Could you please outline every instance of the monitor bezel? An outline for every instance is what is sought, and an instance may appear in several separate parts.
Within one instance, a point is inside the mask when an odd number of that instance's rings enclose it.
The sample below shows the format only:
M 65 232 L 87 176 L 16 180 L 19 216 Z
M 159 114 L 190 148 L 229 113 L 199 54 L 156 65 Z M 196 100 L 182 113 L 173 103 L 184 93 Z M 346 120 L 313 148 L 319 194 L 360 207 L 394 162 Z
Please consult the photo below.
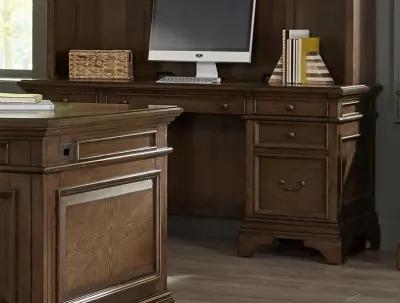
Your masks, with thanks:
M 151 31 L 149 37 L 149 47 L 148 60 L 151 61 L 180 62 L 205 62 L 228 63 L 251 63 L 255 22 L 256 6 L 256 0 L 252 0 L 252 8 L 251 25 L 249 38 L 250 40 L 248 45 L 249 49 L 245 51 L 208 51 L 199 50 L 197 51 L 189 50 L 185 51 L 179 50 L 180 51 L 166 50 L 154 50 L 150 49 Z M 155 5 L 153 4 L 152 22 L 150 26 L 153 26 L 153 20 L 155 12 Z

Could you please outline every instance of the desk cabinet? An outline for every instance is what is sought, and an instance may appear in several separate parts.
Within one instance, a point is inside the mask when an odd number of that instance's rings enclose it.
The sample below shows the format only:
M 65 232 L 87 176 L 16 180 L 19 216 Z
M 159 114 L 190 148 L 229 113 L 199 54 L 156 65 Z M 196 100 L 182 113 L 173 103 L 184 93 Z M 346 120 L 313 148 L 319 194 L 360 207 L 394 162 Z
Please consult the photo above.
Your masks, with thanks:
M 332 99 L 309 95 L 309 101 L 272 97 L 256 98 L 253 109 L 246 117 L 247 191 L 246 214 L 238 239 L 238 253 L 242 256 L 251 256 L 259 245 L 272 244 L 277 239 L 295 239 L 304 241 L 304 245 L 319 250 L 329 264 L 341 264 L 351 246 L 359 239 L 370 242 L 373 248 L 379 248 L 379 226 L 374 207 L 374 114 L 368 99 L 359 94 Z
M 238 239 L 238 251 L 240 256 L 251 256 L 258 245 L 272 244 L 275 239 L 295 239 L 304 241 L 305 245 L 319 250 L 325 257 L 328 263 L 341 264 L 352 243 L 368 243 L 375 248 L 379 247 L 379 226 L 374 204 L 374 164 L 375 124 L 374 95 L 368 87 L 362 85 L 341 87 L 337 86 L 316 87 L 298 86 L 267 86 L 262 83 L 224 83 L 220 85 L 161 85 L 145 81 L 136 81 L 129 83 L 104 83 L 96 82 L 83 83 L 51 81 L 23 81 L 20 86 L 31 92 L 74 91 L 80 91 L 86 88 L 89 92 L 96 91 L 98 102 L 128 104 L 132 109 L 150 104 L 180 105 L 186 113 L 172 124 L 170 130 L 170 139 L 177 151 L 169 158 L 169 212 L 173 214 L 244 218 Z
M 166 198 L 167 154 L 172 151 L 167 145 L 167 124 L 181 113 L 181 109 L 174 107 L 160 107 L 149 110 L 127 111 L 126 105 L 57 104 L 55 113 L 0 114 L 0 298 L 1 303 L 118 302 L 122 303 L 143 302 L 174 302 L 167 288 L 166 253 Z

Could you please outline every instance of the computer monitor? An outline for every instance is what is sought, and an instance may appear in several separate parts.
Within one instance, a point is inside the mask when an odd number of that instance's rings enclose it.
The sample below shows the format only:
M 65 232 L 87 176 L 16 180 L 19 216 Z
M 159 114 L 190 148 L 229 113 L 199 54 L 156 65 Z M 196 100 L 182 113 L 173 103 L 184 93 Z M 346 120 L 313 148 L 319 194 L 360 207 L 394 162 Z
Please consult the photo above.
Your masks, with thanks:
M 158 61 L 197 62 L 197 77 L 218 77 L 216 62 L 233 62 L 251 63 L 251 58 L 256 0 L 154 0 L 149 49 L 149 60 Z

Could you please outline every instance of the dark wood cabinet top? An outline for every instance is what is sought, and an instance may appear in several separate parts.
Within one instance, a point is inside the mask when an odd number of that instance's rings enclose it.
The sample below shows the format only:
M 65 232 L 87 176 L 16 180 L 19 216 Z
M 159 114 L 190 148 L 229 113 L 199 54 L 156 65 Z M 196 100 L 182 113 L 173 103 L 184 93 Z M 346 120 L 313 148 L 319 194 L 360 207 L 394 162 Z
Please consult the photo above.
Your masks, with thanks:
M 336 98 L 350 94 L 365 93 L 371 89 L 365 85 L 340 86 L 342 85 L 321 86 L 315 85 L 269 85 L 262 81 L 244 82 L 228 81 L 221 84 L 204 85 L 182 84 L 159 84 L 152 80 L 141 80 L 123 81 L 81 81 L 59 80 L 26 80 L 19 82 L 19 86 L 27 91 L 31 91 L 34 87 L 46 87 L 46 89 L 69 90 L 73 87 L 77 89 L 81 89 L 86 91 L 98 89 L 109 90 L 119 89 L 123 94 L 125 90 L 134 91 L 138 91 L 147 93 L 163 91 L 173 94 L 196 93 L 204 94 L 215 93 L 239 93 L 242 95 L 251 95 L 255 93 L 287 93 L 306 94 L 310 93 L 315 94 L 322 94 L 327 97 Z
M 134 123 L 138 120 L 149 119 L 159 119 L 164 122 L 168 122 L 180 114 L 183 110 L 176 106 L 153 106 L 143 107 L 143 109 L 129 110 L 128 105 L 114 104 L 78 103 L 59 103 L 55 102 L 55 111 L 32 111 L 28 112 L 18 111 L 0 111 L 0 132 L 11 128 L 15 129 L 26 128 L 31 130 L 56 127 L 66 127 L 102 124 L 110 124 L 114 121 L 119 123 L 118 124 L 127 122 Z

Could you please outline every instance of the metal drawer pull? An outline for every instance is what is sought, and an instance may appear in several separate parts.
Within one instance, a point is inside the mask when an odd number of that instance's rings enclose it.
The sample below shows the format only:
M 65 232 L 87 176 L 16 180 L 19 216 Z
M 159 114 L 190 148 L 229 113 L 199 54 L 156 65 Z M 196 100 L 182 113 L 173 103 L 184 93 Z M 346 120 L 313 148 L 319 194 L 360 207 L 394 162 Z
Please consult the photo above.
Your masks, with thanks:
M 282 179 L 279 183 L 283 190 L 291 192 L 297 192 L 302 190 L 307 185 L 305 181 L 301 181 L 297 182 L 297 186 L 295 187 L 293 187 L 287 186 L 287 184 L 286 180 Z
M 226 104 L 222 104 L 221 107 L 221 109 L 226 110 L 230 109 L 229 108 L 229 105 L 225 103 Z
M 286 105 L 286 107 L 285 107 L 288 112 L 294 112 L 295 110 L 295 106 L 293 105 Z
M 288 138 L 293 139 L 297 138 L 296 137 L 296 133 L 294 132 L 288 132 L 287 134 Z
M 122 104 L 128 104 L 128 100 L 126 99 L 122 100 L 119 102 Z
M 64 102 L 69 102 L 69 98 L 65 97 L 61 100 Z

